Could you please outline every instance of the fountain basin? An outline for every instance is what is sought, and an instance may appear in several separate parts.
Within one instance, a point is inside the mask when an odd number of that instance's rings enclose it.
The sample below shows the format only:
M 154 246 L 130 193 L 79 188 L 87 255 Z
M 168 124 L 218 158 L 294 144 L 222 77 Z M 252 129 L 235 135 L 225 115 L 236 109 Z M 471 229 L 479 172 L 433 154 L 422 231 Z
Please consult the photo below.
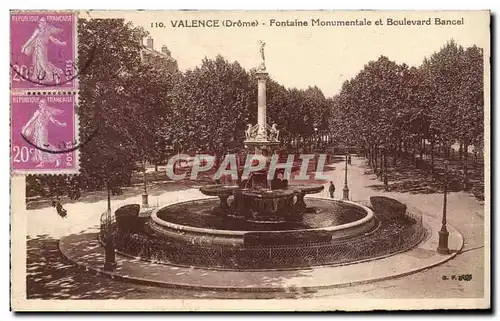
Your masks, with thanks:
M 306 194 L 318 193 L 324 189 L 324 185 L 295 185 L 273 189 L 267 188 L 266 171 L 252 176 L 249 180 L 253 181 L 250 188 L 224 185 L 212 185 L 201 187 L 200 190 L 204 195 L 211 196 L 215 196 L 219 197 L 218 215 L 225 216 L 229 214 L 246 217 L 248 221 L 257 222 L 264 224 L 271 224 L 282 223 L 293 219 L 303 214 L 306 209 L 304 198 Z M 232 208 L 228 202 L 230 196 L 234 196 L 234 202 Z M 277 180 L 280 186 L 283 185 L 283 180 Z M 264 180 L 260 177 L 264 174 Z
M 258 245 L 275 245 L 313 243 L 319 243 L 359 236 L 373 230 L 377 225 L 377 221 L 369 208 L 356 203 L 325 198 L 308 197 L 308 202 L 314 207 L 320 208 L 309 214 L 304 214 L 299 222 L 282 222 L 275 224 L 260 224 L 237 217 L 226 217 L 218 218 L 210 213 L 210 209 L 218 202 L 216 197 L 174 203 L 155 210 L 151 215 L 150 227 L 152 232 L 155 236 L 191 244 L 206 245 L 223 245 L 233 247 L 240 247 Z M 197 215 L 192 222 L 188 222 L 182 215 Z

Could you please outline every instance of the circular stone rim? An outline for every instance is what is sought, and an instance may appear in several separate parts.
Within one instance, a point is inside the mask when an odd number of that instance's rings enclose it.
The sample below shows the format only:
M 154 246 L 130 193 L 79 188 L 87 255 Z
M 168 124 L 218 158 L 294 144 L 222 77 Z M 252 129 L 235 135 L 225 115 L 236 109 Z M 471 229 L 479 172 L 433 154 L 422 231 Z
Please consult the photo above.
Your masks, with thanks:
M 212 185 L 204 186 L 200 187 L 200 192 L 208 196 L 229 196 L 233 195 L 234 191 L 238 189 L 240 187 L 229 185 L 216 184 Z
M 293 191 L 297 194 L 298 193 L 311 194 L 318 193 L 324 190 L 324 186 L 322 185 L 317 184 L 315 185 L 310 185 L 312 186 L 304 185 L 290 185 L 289 184 L 288 189 Z
M 165 209 L 172 206 L 198 201 L 214 200 L 218 200 L 218 197 L 204 197 L 188 200 L 175 202 L 156 209 L 151 213 L 151 220 L 157 224 L 166 227 L 182 231 L 215 235 L 220 235 L 243 236 L 248 233 L 262 232 L 257 230 L 240 231 L 234 230 L 225 230 L 201 228 L 177 224 L 160 219 L 157 215 L 158 211 Z M 361 204 L 346 200 L 336 200 L 325 197 L 308 196 L 307 199 L 316 199 L 334 202 L 340 202 L 349 204 L 353 206 L 358 207 L 366 211 L 367 215 L 359 220 L 344 224 L 333 226 L 318 228 L 303 229 L 291 230 L 271 231 L 273 233 L 288 233 L 306 231 L 325 231 L 332 232 L 346 229 L 362 225 L 374 219 L 374 214 L 372 210 Z

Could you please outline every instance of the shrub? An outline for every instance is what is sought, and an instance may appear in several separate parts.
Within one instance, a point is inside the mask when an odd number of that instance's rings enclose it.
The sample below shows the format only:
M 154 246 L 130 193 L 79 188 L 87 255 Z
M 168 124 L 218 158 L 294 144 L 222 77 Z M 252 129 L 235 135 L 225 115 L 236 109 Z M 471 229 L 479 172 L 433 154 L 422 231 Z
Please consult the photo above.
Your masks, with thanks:
M 406 205 L 394 199 L 388 197 L 380 196 L 373 196 L 375 197 L 370 197 L 370 201 L 374 210 L 374 212 L 390 219 L 399 218 L 404 217 L 407 209 Z
M 143 230 L 144 220 L 138 217 L 140 209 L 140 205 L 136 204 L 130 204 L 121 207 L 116 210 L 115 215 L 116 223 L 119 230 L 135 233 L 141 232 Z

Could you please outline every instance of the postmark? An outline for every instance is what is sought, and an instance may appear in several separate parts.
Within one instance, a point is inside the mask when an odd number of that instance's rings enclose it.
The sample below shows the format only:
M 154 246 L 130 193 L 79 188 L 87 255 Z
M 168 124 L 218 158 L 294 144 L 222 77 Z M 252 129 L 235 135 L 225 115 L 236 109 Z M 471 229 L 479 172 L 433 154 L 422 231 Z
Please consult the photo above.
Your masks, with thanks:
M 11 70 L 10 75 L 11 90 L 41 90 L 54 89 L 73 90 L 77 89 L 77 67 L 76 63 L 77 51 L 77 15 L 71 12 L 11 12 L 10 25 L 11 30 L 10 39 L 11 52 L 10 63 Z
M 50 93 L 50 95 L 35 95 L 31 93 L 12 93 L 11 98 L 11 166 L 13 174 L 77 174 L 79 170 L 79 164 L 78 160 L 79 150 L 73 147 L 78 146 L 78 121 L 76 113 L 77 94 L 65 92 L 63 93 Z

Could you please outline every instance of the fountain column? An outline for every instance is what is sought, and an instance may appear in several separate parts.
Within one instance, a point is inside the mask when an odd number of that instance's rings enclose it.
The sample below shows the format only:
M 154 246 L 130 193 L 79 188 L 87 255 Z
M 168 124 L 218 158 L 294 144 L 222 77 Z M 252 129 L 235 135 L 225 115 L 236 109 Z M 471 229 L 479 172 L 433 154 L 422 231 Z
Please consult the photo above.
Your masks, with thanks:
M 266 118 L 266 84 L 268 73 L 264 71 L 258 71 L 257 75 L 258 83 L 258 113 L 257 117 L 258 125 L 258 139 L 263 140 L 267 140 L 267 136 L 266 125 L 267 125 Z

